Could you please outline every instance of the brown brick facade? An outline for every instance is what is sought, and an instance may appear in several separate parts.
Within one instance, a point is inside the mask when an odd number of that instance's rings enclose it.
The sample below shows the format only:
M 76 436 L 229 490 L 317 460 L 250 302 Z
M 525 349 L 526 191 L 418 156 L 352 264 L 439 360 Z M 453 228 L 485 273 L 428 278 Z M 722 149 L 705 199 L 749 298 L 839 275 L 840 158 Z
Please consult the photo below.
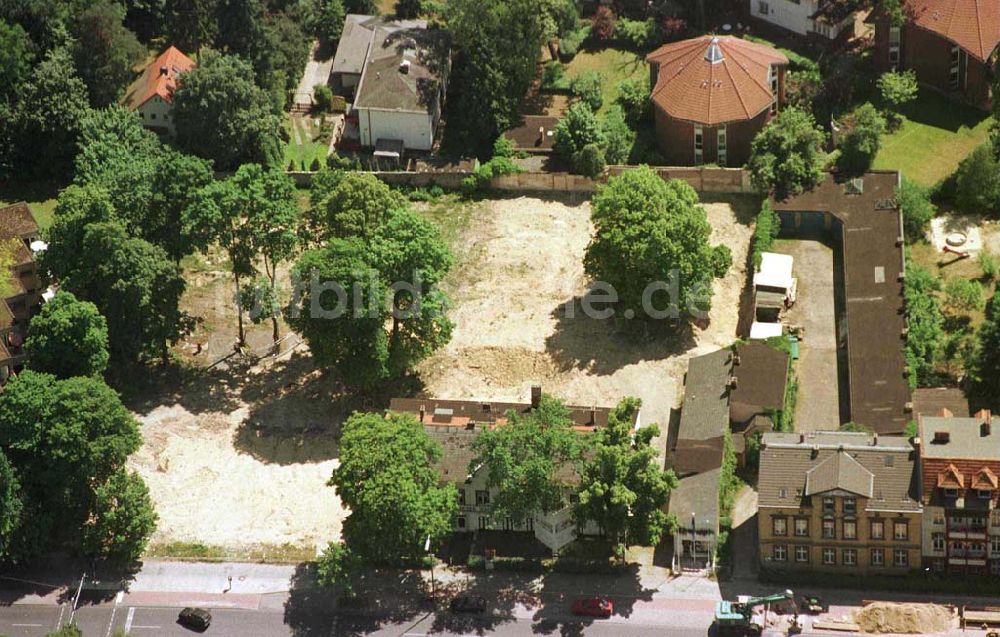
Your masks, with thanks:
M 654 106 L 657 143 L 668 165 L 686 166 L 699 164 L 695 160 L 695 123 L 673 119 L 661 109 Z M 771 119 L 770 111 L 765 111 L 753 119 L 726 124 L 727 150 L 727 160 L 723 166 L 732 167 L 743 166 L 749 158 L 752 141 L 756 135 Z M 701 164 L 720 164 L 717 143 L 719 126 L 702 126 L 703 136 L 703 155 Z
M 758 514 L 760 562 L 763 568 L 773 570 L 828 572 L 863 575 L 882 574 L 905 574 L 921 565 L 921 514 L 916 512 L 899 513 L 867 510 L 867 498 L 855 497 L 856 512 L 845 509 L 845 496 L 828 494 L 805 498 L 801 507 L 760 508 Z
M 900 29 L 899 60 L 896 66 L 899 70 L 913 69 L 919 82 L 954 98 L 960 99 L 980 108 L 989 108 L 991 100 L 990 70 L 987 64 L 960 48 L 958 86 L 953 85 L 951 79 L 952 53 L 953 43 L 940 35 L 907 22 Z M 875 69 L 881 73 L 892 70 L 893 66 L 890 56 L 890 22 L 887 16 L 881 15 L 875 19 Z

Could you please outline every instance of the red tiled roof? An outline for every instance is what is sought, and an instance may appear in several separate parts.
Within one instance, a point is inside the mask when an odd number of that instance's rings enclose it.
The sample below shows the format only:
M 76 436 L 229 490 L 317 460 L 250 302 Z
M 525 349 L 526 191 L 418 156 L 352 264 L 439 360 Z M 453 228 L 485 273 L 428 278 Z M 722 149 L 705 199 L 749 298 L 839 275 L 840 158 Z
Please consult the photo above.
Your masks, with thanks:
M 195 63 L 177 48 L 172 45 L 148 65 L 142 74 L 129 88 L 124 101 L 131 110 L 135 110 L 156 94 L 169 103 L 172 99 L 172 93 L 176 86 L 178 76 L 194 67 Z
M 789 59 L 770 47 L 729 36 L 706 36 L 665 45 L 647 56 L 647 61 L 658 65 L 658 75 L 652 94 L 652 101 L 673 118 L 709 125 L 753 119 L 772 104 L 772 93 L 768 82 L 769 70 L 772 65 L 787 65 Z
M 907 15 L 914 24 L 937 34 L 966 50 L 972 56 L 982 61 L 986 61 L 1000 42 L 1000 4 L 995 0 L 907 0 L 905 8 Z

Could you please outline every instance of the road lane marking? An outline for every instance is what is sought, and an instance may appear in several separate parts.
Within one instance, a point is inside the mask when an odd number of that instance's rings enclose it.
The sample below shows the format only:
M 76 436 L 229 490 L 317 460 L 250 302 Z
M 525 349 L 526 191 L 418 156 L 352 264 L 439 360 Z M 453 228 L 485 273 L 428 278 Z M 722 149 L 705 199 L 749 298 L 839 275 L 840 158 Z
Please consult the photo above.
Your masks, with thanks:
M 132 628 L 130 629 L 160 629 L 161 627 L 162 626 L 156 625 L 134 625 L 130 627 Z
M 129 607 L 127 616 L 124 628 L 124 632 L 127 634 L 131 629 L 136 609 L 135 607 Z
M 12 623 L 11 626 L 14 627 L 41 627 L 44 625 L 37 623 Z
M 120 590 L 117 594 L 115 599 L 115 603 L 116 605 L 120 605 L 123 599 L 124 593 L 125 592 Z
M 60 612 L 58 620 L 55 628 L 58 630 L 61 628 L 64 615 L 66 607 L 65 603 L 60 605 Z
M 117 609 L 117 605 L 112 607 L 112 611 L 108 626 L 106 633 L 106 637 L 110 637 L 113 627 Z

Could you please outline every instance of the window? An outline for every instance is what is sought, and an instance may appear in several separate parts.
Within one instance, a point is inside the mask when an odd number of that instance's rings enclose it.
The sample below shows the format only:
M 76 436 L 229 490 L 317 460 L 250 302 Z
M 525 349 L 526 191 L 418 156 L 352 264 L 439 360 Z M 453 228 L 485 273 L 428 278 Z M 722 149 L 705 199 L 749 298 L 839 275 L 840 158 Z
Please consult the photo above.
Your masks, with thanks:
M 809 536 L 808 525 L 808 518 L 796 518 L 794 525 L 794 532 L 795 536 L 804 537 Z
M 842 561 L 843 565 L 850 566 L 855 566 L 857 563 L 857 553 L 856 549 L 843 549 L 842 554 Z
M 783 487 L 782 486 L 779 490 L 778 495 L 779 499 L 785 499 L 787 496 L 787 488 Z
M 992 498 L 992 490 L 977 490 L 977 494 L 980 499 L 988 500 Z
M 955 44 L 951 49 L 951 63 L 949 73 L 949 84 L 951 89 L 958 89 L 959 85 L 961 48 Z
M 992 560 L 990 563 L 990 571 L 991 575 L 1000 575 L 1000 560 Z
M 157 119 L 156 113 L 151 113 L 150 115 L 150 119 L 155 120 Z
M 857 502 L 855 497 L 844 497 L 843 502 L 843 510 L 844 514 L 849 515 L 856 514 L 857 506 Z
M 870 524 L 870 533 L 871 539 L 876 540 L 880 540 L 884 539 L 884 522 L 880 520 L 873 520 Z
M 140 119 L 145 119 L 145 114 L 141 111 L 139 111 Z
M 809 562 L 809 551 L 808 547 L 804 546 L 797 546 L 795 550 L 796 562 Z
M 823 513 L 835 513 L 835 502 L 834 498 L 829 496 L 825 496 L 822 500 L 822 507 Z
M 836 553 L 835 549 L 831 548 L 824 548 L 822 554 L 822 560 L 824 565 L 834 565 L 836 561 Z
M 958 496 L 958 490 L 955 488 L 945 488 L 944 491 L 945 496 L 950 498 L 954 498 Z
M 908 525 L 906 521 L 895 521 L 893 525 L 893 538 L 896 540 L 908 540 Z
M 758 0 L 758 13 L 761 15 L 769 15 L 769 6 L 767 2 L 763 0 Z
M 908 567 L 908 551 L 904 549 L 896 549 L 894 552 L 894 565 L 897 567 Z
M 703 163 L 703 128 L 700 126 L 694 126 L 694 145 L 695 165 Z
M 890 65 L 895 68 L 899 65 L 901 33 L 900 27 L 890 27 L 889 34 L 889 41 L 888 56 Z
M 476 490 L 476 505 L 488 505 L 490 501 L 489 494 L 488 490 Z
M 772 95 L 771 113 L 773 114 L 777 111 L 778 99 L 778 75 L 775 67 L 770 65 L 768 72 L 768 79 Z
M 725 124 L 717 129 L 717 163 L 721 166 L 726 166 L 728 163 L 727 150 L 727 130 Z
M 479 516 L 479 529 L 490 529 L 490 522 L 488 516 Z
M 461 507 L 466 505 L 466 490 L 463 488 L 458 488 L 458 503 Z
M 932 550 L 936 552 L 941 552 L 945 550 L 945 535 L 942 533 L 932 533 Z
M 1000 536 L 992 536 L 990 539 L 990 549 L 991 555 L 1000 556 Z
M 466 527 L 466 519 L 464 516 L 460 516 L 457 520 L 457 528 L 461 529 L 465 529 Z
M 944 525 L 944 518 L 943 511 L 934 511 L 932 518 L 932 525 Z
M 854 521 L 846 521 L 846 519 L 843 523 L 843 539 L 850 540 L 857 539 L 857 523 Z
M 871 566 L 884 566 L 884 550 L 880 548 L 872 548 L 871 551 Z
M 832 31 L 831 27 L 828 23 L 818 20 L 814 20 L 813 25 L 813 30 L 818 34 L 828 38 L 832 37 Z
M 835 519 L 824 519 L 822 522 L 822 538 L 836 538 L 835 527 Z
M 773 535 L 778 536 L 783 536 L 787 535 L 787 522 L 786 518 L 782 517 L 774 517 L 773 520 Z
M 787 545 L 774 545 L 773 550 L 773 559 L 776 561 L 783 562 L 787 560 Z

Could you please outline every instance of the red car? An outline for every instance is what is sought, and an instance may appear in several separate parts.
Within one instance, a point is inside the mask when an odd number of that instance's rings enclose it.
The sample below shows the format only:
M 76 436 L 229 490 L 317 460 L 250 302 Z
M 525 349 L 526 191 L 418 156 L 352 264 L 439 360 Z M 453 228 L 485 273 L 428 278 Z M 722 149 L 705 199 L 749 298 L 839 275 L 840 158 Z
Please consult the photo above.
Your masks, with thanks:
M 572 606 L 572 612 L 574 615 L 583 616 L 607 618 L 613 614 L 614 610 L 612 601 L 604 597 L 594 597 L 590 598 L 583 598 L 575 600 Z

